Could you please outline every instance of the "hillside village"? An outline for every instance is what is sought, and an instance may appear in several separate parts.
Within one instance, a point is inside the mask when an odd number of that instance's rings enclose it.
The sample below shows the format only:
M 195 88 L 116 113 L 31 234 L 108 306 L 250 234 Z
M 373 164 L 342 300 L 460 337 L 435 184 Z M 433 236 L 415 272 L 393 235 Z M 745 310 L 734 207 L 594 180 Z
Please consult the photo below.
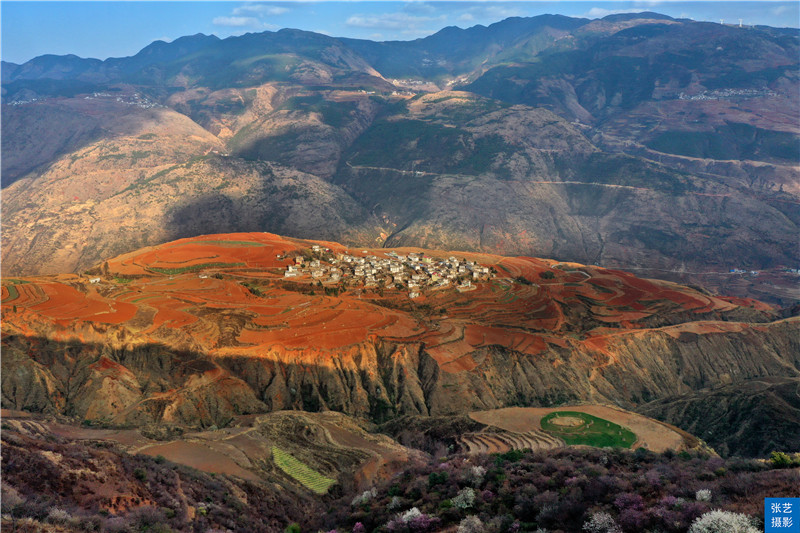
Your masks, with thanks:
M 293 260 L 294 264 L 289 264 L 284 272 L 284 278 L 294 278 L 307 277 L 322 284 L 336 284 L 345 283 L 349 286 L 356 287 L 408 290 L 408 296 L 413 299 L 419 297 L 422 289 L 438 289 L 455 288 L 459 293 L 475 289 L 473 282 L 488 279 L 494 276 L 493 269 L 465 259 L 461 259 L 451 256 L 446 259 L 435 258 L 419 253 L 411 252 L 406 255 L 399 254 L 394 251 L 387 252 L 383 258 L 374 255 L 360 256 L 352 255 L 348 252 L 334 253 L 329 249 L 313 244 L 310 254 L 290 256 L 280 255 L 276 256 L 281 260 Z

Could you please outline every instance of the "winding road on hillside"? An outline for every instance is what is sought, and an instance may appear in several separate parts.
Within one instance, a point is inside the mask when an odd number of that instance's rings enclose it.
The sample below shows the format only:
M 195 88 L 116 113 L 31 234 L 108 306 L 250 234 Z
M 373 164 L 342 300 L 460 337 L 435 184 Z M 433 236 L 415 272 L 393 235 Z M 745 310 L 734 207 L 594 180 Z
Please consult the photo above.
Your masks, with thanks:
M 635 186 L 593 182 L 589 182 L 570 180 L 535 180 L 524 182 L 531 184 L 548 184 L 559 185 L 564 184 L 603 187 L 609 188 L 635 190 L 654 192 L 656 189 Z M 441 174 L 424 171 L 410 170 L 404 170 L 387 167 L 376 167 L 370 166 L 352 165 L 350 161 L 345 161 L 346 165 L 351 168 L 357 170 L 391 171 L 410 176 L 417 177 L 433 176 L 434 177 L 466 177 L 473 178 L 476 176 L 459 174 Z M 691 194 L 696 196 L 715 197 L 730 197 L 730 194 L 717 194 L 687 191 L 687 194 Z

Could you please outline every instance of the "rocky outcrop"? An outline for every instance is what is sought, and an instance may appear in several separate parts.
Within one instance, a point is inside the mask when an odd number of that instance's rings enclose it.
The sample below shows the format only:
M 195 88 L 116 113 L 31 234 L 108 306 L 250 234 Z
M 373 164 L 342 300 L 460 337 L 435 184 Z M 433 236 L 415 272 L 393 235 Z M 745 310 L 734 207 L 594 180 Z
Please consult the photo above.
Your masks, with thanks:
M 353 346 L 325 360 L 313 354 L 314 349 L 288 351 L 272 350 L 259 357 L 243 356 L 214 357 L 178 351 L 160 345 L 130 345 L 118 348 L 9 336 L 3 340 L 2 407 L 46 412 L 113 424 L 177 423 L 195 426 L 225 425 L 234 415 L 292 409 L 311 411 L 334 410 L 380 422 L 402 415 L 444 415 L 515 405 L 556 405 L 567 402 L 593 401 L 633 407 L 646 401 L 688 393 L 693 390 L 772 376 L 800 377 L 800 319 L 789 319 L 755 326 L 731 323 L 726 331 L 692 333 L 686 325 L 616 335 L 601 348 L 576 345 L 573 349 L 552 347 L 538 356 L 526 355 L 501 347 L 485 347 L 470 354 L 478 365 L 470 371 L 444 373 L 422 344 L 394 344 L 375 339 Z
M 795 451 L 800 449 L 800 397 L 797 393 L 800 383 L 800 378 L 794 377 L 781 377 L 757 378 L 667 397 L 640 406 L 636 409 L 641 413 L 676 425 L 700 437 L 722 455 L 764 456 L 774 451 Z

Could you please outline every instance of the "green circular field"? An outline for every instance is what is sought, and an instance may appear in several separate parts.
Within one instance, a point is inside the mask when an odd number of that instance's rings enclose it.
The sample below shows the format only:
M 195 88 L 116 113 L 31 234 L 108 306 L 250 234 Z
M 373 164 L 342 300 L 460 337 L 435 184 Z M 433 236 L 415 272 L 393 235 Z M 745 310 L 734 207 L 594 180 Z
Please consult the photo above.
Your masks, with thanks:
M 607 420 L 584 413 L 571 411 L 559 411 L 550 413 L 542 418 L 541 425 L 543 430 L 562 439 L 569 445 L 586 445 L 598 447 L 613 447 L 630 448 L 637 440 L 636 435 L 628 429 Z

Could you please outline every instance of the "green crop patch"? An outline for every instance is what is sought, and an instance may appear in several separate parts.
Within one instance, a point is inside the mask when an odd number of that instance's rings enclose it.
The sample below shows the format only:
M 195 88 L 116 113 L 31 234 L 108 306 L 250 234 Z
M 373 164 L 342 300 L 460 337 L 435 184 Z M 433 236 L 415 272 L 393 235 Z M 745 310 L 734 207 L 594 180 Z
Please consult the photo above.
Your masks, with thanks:
M 14 284 L 7 285 L 8 297 L 2 301 L 3 304 L 11 302 L 19 298 L 19 293 Z
M 598 447 L 609 447 L 630 448 L 637 440 L 636 435 L 628 429 L 607 420 L 584 413 L 571 411 L 557 411 L 549 414 L 542 418 L 541 423 L 542 429 L 562 439 L 569 445 L 586 445 Z
M 164 268 L 148 266 L 147 270 L 158 273 L 170 275 L 180 274 L 199 270 L 207 268 L 219 268 L 238 267 L 245 266 L 245 263 L 225 263 L 217 262 L 215 263 L 205 263 L 183 267 L 171 268 Z
M 176 246 L 185 245 L 191 245 L 195 246 L 200 245 L 210 245 L 235 248 L 240 247 L 261 247 L 266 246 L 262 243 L 250 241 L 205 240 L 201 241 L 194 240 L 184 243 L 176 244 Z
M 309 489 L 318 494 L 325 494 L 332 485 L 336 482 L 335 480 L 324 476 L 311 468 L 288 453 L 276 447 L 272 447 L 273 458 L 277 466 L 288 475 L 302 484 Z

